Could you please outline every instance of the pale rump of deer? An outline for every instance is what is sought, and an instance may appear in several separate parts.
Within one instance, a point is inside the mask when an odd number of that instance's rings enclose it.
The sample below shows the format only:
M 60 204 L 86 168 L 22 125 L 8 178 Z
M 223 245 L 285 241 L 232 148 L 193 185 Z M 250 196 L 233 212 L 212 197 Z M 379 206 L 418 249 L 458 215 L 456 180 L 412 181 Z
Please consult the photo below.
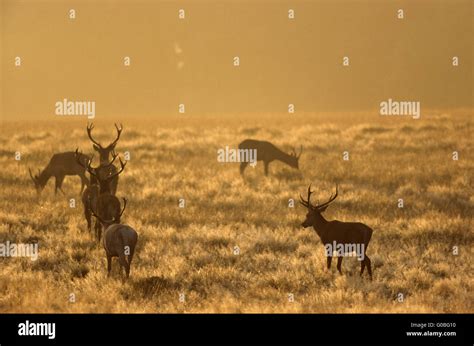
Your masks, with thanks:
M 99 170 L 104 170 L 104 172 L 100 172 L 100 174 L 112 174 L 116 173 L 116 167 L 112 165 L 108 165 L 109 160 L 109 156 L 114 154 L 114 150 L 117 143 L 120 138 L 123 128 L 121 124 L 120 127 L 116 124 L 115 125 L 117 135 L 116 139 L 111 143 L 108 146 L 104 147 L 92 137 L 92 131 L 95 125 L 91 124 L 87 126 L 87 131 L 89 139 L 92 141 L 94 150 L 98 152 L 99 154 L 100 163 Z M 117 174 L 114 178 L 109 181 L 110 187 L 110 191 L 114 196 L 117 190 L 119 178 Z
M 301 155 L 302 151 L 302 145 L 299 155 L 293 149 L 292 153 L 288 154 L 279 149 L 274 145 L 267 141 L 262 141 L 249 139 L 242 141 L 239 145 L 239 150 L 250 150 L 254 149 L 257 153 L 257 161 L 263 161 L 264 165 L 264 170 L 266 177 L 268 174 L 268 167 L 271 162 L 277 160 L 282 162 L 294 168 L 299 169 L 299 159 Z M 250 162 L 241 162 L 240 167 L 240 174 L 243 176 L 245 169 Z
M 88 186 L 89 182 L 85 174 L 85 169 L 83 165 L 78 164 L 78 160 L 84 164 L 91 158 L 89 156 L 82 154 L 76 159 L 75 152 L 66 152 L 53 155 L 48 164 L 42 171 L 38 171 L 38 174 L 34 175 L 29 168 L 30 177 L 33 181 L 38 194 L 40 194 L 51 177 L 55 177 L 55 195 L 59 190 L 64 193 L 62 186 L 65 176 L 72 176 L 76 175 L 80 177 L 81 181 L 81 188 L 80 193 L 83 194 L 84 186 Z
M 110 181 L 123 172 L 126 165 L 119 157 L 121 168 L 114 173 L 104 176 L 98 173 L 98 169 L 91 166 L 91 160 L 89 160 L 85 166 L 90 175 L 97 180 L 99 187 L 99 193 L 95 203 L 90 199 L 88 205 L 90 211 L 92 212 L 92 206 L 97 207 L 96 211 L 101 218 L 105 220 L 115 220 L 120 221 L 120 202 L 116 196 L 111 193 L 110 188 L 111 188 Z M 102 228 L 100 222 L 96 221 L 95 225 L 96 237 L 99 242 L 101 238 Z M 117 156 L 115 154 L 113 160 L 107 165 L 111 165 Z M 77 149 L 76 151 L 79 155 Z
M 104 219 L 97 215 L 92 208 L 92 213 L 101 223 L 104 228 L 103 246 L 105 250 L 107 259 L 107 268 L 108 276 L 110 276 L 112 265 L 112 257 L 118 257 L 121 268 L 125 270 L 125 277 L 128 278 L 130 273 L 130 268 L 138 238 L 137 232 L 131 227 L 127 225 L 120 224 L 120 220 L 115 218 L 110 220 Z M 124 213 L 127 201 L 124 197 L 124 205 L 122 211 L 120 212 L 120 216 Z
M 308 188 L 306 201 L 300 194 L 300 203 L 309 210 L 302 225 L 305 228 L 312 226 L 320 238 L 325 247 L 333 249 L 334 245 L 340 244 L 346 248 L 357 248 L 362 249 L 361 258 L 361 268 L 360 275 L 362 275 L 366 266 L 371 280 L 372 278 L 372 270 L 370 258 L 365 254 L 372 235 L 373 230 L 365 224 L 352 222 L 331 221 L 327 221 L 322 215 L 331 202 L 335 200 L 338 195 L 337 184 L 335 196 L 331 196 L 329 200 L 323 204 L 315 205 L 310 202 L 311 193 L 311 184 Z M 338 257 L 337 268 L 340 274 L 342 274 L 341 268 L 343 256 L 340 253 Z M 330 254 L 326 253 L 327 257 L 327 268 L 330 269 L 333 254 L 331 250 Z

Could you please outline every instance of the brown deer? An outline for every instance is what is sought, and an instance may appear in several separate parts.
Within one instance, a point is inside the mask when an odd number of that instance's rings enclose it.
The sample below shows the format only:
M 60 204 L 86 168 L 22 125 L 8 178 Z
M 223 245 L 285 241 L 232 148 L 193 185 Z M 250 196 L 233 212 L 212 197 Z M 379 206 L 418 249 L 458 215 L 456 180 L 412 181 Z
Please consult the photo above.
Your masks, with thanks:
M 85 174 L 85 168 L 79 164 L 77 160 L 83 163 L 87 162 L 90 158 L 89 156 L 82 154 L 76 159 L 75 152 L 56 153 L 52 156 L 47 166 L 42 171 L 38 170 L 38 174 L 34 175 L 29 167 L 29 172 L 30 176 L 34 183 L 37 193 L 40 194 L 51 177 L 55 177 L 55 193 L 56 195 L 59 189 L 63 194 L 62 186 L 65 176 L 71 176 L 78 175 L 81 180 L 81 189 L 80 193 L 83 194 L 84 186 L 88 186 L 89 182 Z
M 91 210 L 92 214 L 99 220 L 104 228 L 103 246 L 105 250 L 107 259 L 107 267 L 108 277 L 110 276 L 112 265 L 112 257 L 118 257 L 121 268 L 125 270 L 125 277 L 128 278 L 130 273 L 130 268 L 138 238 L 137 232 L 131 227 L 120 223 L 120 219 L 126 207 L 127 200 L 123 197 L 124 204 L 123 208 L 119 215 L 119 219 L 115 218 L 109 220 L 105 219 L 95 213 L 94 209 Z
M 90 199 L 89 204 L 92 212 L 93 203 L 97 207 L 96 211 L 101 218 L 105 220 L 110 220 L 114 219 L 120 222 L 120 202 L 116 196 L 112 194 L 110 181 L 123 172 L 126 165 L 119 157 L 121 169 L 105 176 L 98 173 L 98 167 L 94 169 L 91 165 L 91 160 L 87 161 L 86 168 L 90 175 L 97 180 L 99 187 L 99 194 L 95 204 Z M 100 242 L 102 230 L 100 222 L 96 221 L 95 226 L 97 240 Z M 113 162 L 115 160 L 115 156 L 112 161 Z
M 90 182 L 88 188 L 87 186 L 82 195 L 82 202 L 84 209 L 84 213 L 87 223 L 88 232 L 92 232 L 92 215 L 91 210 L 93 206 L 97 210 L 97 201 L 100 194 L 100 190 L 99 181 L 96 177 L 98 175 L 103 176 L 105 180 L 107 176 L 103 174 L 109 174 L 109 170 L 106 169 L 107 167 L 112 165 L 118 155 L 114 153 L 112 157 L 112 161 L 105 166 L 100 166 L 97 168 L 90 167 L 95 172 L 96 176 L 90 174 Z M 87 170 L 87 163 L 77 162 Z M 80 154 L 76 148 L 76 161 L 80 156 Z
M 264 170 L 266 177 L 268 174 L 268 167 L 271 162 L 275 160 L 278 160 L 285 163 L 294 168 L 299 169 L 299 159 L 303 150 L 302 145 L 299 155 L 293 150 L 291 154 L 287 154 L 268 141 L 263 141 L 248 139 L 241 142 L 238 146 L 239 150 L 250 150 L 254 149 L 257 153 L 257 161 L 263 161 L 264 165 Z M 243 176 L 245 169 L 250 162 L 241 162 L 240 167 L 240 174 Z
M 116 168 L 112 165 L 108 165 L 109 160 L 109 156 L 114 153 L 115 146 L 120 138 L 123 128 L 122 124 L 120 127 L 116 124 L 115 125 L 117 132 L 117 136 L 115 140 L 111 143 L 108 146 L 104 147 L 92 137 L 93 124 L 88 124 L 87 128 L 88 138 L 92 141 L 94 150 L 98 152 L 101 166 L 105 167 L 105 174 L 109 173 L 112 174 L 116 172 Z M 110 190 L 113 195 L 115 195 L 117 190 L 118 182 L 118 174 L 109 182 L 111 185 Z
M 358 254 L 361 261 L 361 268 L 360 275 L 362 275 L 366 266 L 371 280 L 372 278 L 371 259 L 365 254 L 372 235 L 373 231 L 370 227 L 361 223 L 335 221 L 328 221 L 320 214 L 338 197 L 338 189 L 336 184 L 336 191 L 335 195 L 330 197 L 328 201 L 322 204 L 314 205 L 310 202 L 310 197 L 313 192 L 310 185 L 308 189 L 306 201 L 300 194 L 300 203 L 308 209 L 306 218 L 302 225 L 305 228 L 312 226 L 320 238 L 326 250 L 327 262 L 327 268 L 330 270 L 333 252 L 339 249 L 363 249 Z M 342 274 L 341 268 L 343 256 L 342 250 L 338 250 L 338 257 L 337 268 L 340 274 Z

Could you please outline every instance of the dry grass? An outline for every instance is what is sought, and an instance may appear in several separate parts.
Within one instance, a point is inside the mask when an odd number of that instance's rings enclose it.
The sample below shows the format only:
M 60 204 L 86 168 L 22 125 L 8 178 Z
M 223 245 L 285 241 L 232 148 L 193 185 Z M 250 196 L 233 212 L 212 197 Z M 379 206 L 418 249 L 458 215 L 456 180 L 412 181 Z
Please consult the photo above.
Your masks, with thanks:
M 47 123 L 4 123 L 0 135 L 1 152 L 0 242 L 39 242 L 38 261 L 25 258 L 0 258 L 0 312 L 454 312 L 473 312 L 472 246 L 473 173 L 472 111 L 458 111 L 450 114 L 430 113 L 420 119 L 384 119 L 375 114 L 337 114 L 186 116 L 170 116 L 162 120 L 122 119 L 125 130 L 117 148 L 119 152 L 130 151 L 131 160 L 119 182 L 118 196 L 130 199 L 122 221 L 138 229 L 139 242 L 130 280 L 122 284 L 118 274 L 118 262 L 114 261 L 114 276 L 107 280 L 104 250 L 95 245 L 87 233 L 78 196 L 79 178 L 66 177 L 64 186 L 67 196 L 54 196 L 52 179 L 38 201 L 27 172 L 27 167 L 43 168 L 53 152 L 73 150 L 78 146 L 85 152 L 92 152 L 85 130 L 85 122 L 70 119 Z M 326 213 L 328 219 L 365 222 L 375 230 L 368 252 L 374 265 L 374 281 L 359 277 L 357 259 L 346 259 L 343 264 L 344 275 L 326 271 L 322 245 L 314 231 L 300 227 L 306 211 L 301 207 L 288 208 L 287 201 L 305 190 L 309 182 L 313 182 L 318 200 L 328 198 L 337 181 L 340 185 L 340 196 Z M 270 165 L 270 177 L 264 178 L 262 165 L 247 169 L 246 182 L 240 178 L 237 164 L 219 164 L 216 159 L 217 148 L 236 145 L 245 138 L 268 139 L 285 149 L 304 144 L 300 173 L 278 162 Z M 112 122 L 96 122 L 97 136 L 105 141 L 113 137 Z M 68 198 L 78 198 L 78 208 L 69 208 Z M 178 209 L 177 199 L 186 198 L 186 209 Z M 460 161 L 451 160 L 453 150 L 460 151 Z M 397 209 L 397 198 L 404 198 L 405 208 Z M 342 161 L 342 153 L 350 151 L 350 161 Z M 15 151 L 22 152 L 22 161 L 14 161 Z M 452 255 L 452 246 L 459 246 L 459 256 Z M 404 302 L 397 301 L 397 293 L 404 293 Z M 75 293 L 76 303 L 69 302 L 70 293 Z M 234 255 L 234 246 L 240 247 L 240 255 Z M 179 300 L 180 292 L 185 293 L 185 303 Z M 294 294 L 294 303 L 288 300 L 288 294 Z

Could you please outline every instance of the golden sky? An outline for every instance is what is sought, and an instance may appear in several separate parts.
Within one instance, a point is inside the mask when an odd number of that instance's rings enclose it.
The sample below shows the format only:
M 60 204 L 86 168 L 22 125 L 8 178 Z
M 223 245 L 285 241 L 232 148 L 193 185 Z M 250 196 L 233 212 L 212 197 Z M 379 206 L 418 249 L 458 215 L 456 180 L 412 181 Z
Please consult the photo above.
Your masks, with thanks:
M 54 119 L 55 102 L 65 99 L 76 101 L 96 101 L 96 117 L 120 115 L 161 115 L 177 113 L 179 103 L 185 103 L 187 113 L 286 111 L 288 103 L 294 103 L 297 111 L 352 111 L 378 108 L 381 101 L 389 99 L 420 101 L 422 108 L 472 107 L 473 64 L 473 0 L 375 1 L 342 0 L 309 1 L 231 0 L 209 1 L 135 1 L 1 0 L 1 13 L 2 115 L 5 119 L 22 117 Z M 240 67 L 233 67 L 233 56 L 240 56 Z M 404 9 L 405 19 L 397 19 L 397 9 Z M 295 9 L 295 19 L 288 20 L 288 9 Z M 452 56 L 459 56 L 459 66 L 452 67 Z M 349 56 L 350 66 L 342 66 L 343 56 Z M 128 68 L 122 63 L 125 56 L 132 58 Z M 178 11 L 185 9 L 185 20 L 178 19 Z M 77 11 L 75 20 L 69 18 L 69 9 Z M 21 67 L 14 66 L 16 56 L 21 57 Z

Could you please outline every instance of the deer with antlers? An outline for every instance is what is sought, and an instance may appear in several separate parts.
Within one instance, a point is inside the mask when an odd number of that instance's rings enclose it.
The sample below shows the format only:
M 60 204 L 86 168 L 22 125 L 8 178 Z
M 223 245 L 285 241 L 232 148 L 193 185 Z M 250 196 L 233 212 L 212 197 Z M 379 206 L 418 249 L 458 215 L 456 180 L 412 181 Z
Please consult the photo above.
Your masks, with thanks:
M 51 177 L 55 177 L 55 194 L 57 194 L 58 190 L 64 193 L 62 186 L 65 176 L 69 176 L 78 175 L 81 180 L 81 187 L 80 194 L 83 194 L 84 186 L 88 186 L 89 182 L 85 174 L 85 169 L 79 162 L 83 164 L 89 160 L 89 156 L 82 154 L 78 157 L 76 157 L 74 152 L 66 152 L 62 153 L 58 153 L 53 155 L 48 164 L 41 172 L 39 169 L 37 175 L 34 175 L 29 167 L 29 172 L 30 176 L 34 183 L 38 195 L 40 194 Z
M 109 173 L 112 174 L 116 173 L 116 167 L 108 164 L 110 155 L 114 155 L 115 151 L 115 147 L 120 138 L 123 128 L 123 127 L 120 123 L 120 127 L 115 123 L 115 127 L 117 131 L 117 136 L 115 140 L 111 143 L 108 146 L 104 147 L 97 141 L 92 137 L 93 124 L 88 124 L 87 128 L 88 138 L 92 141 L 94 150 L 98 152 L 100 161 L 100 166 L 105 167 L 100 170 L 105 170 L 105 174 Z M 118 175 L 115 175 L 114 178 L 109 181 L 111 194 L 115 195 L 117 190 L 118 184 Z
M 361 268 L 360 275 L 362 275 L 366 266 L 371 280 L 372 278 L 372 270 L 370 258 L 365 254 L 372 235 L 373 230 L 365 224 L 352 222 L 328 221 L 321 215 L 326 209 L 338 196 L 338 188 L 336 184 L 336 194 L 331 196 L 327 202 L 318 205 L 312 204 L 310 198 L 312 193 L 310 184 L 308 188 L 306 201 L 300 194 L 300 203 L 309 210 L 302 225 L 305 228 L 312 226 L 320 238 L 326 250 L 327 262 L 327 268 L 330 269 L 333 255 L 337 248 L 338 255 L 337 270 L 342 274 L 341 268 L 343 256 L 348 253 L 343 249 L 349 249 L 359 252 L 358 256 L 361 263 Z M 360 252 L 356 249 L 362 249 Z
M 120 223 L 120 219 L 127 205 L 127 200 L 123 197 L 124 204 L 123 208 L 118 217 L 114 217 L 113 219 L 105 219 L 96 213 L 92 207 L 91 212 L 99 221 L 104 229 L 103 246 L 105 250 L 107 259 L 107 268 L 108 276 L 110 276 L 112 265 L 112 257 L 118 257 L 121 268 L 125 270 L 125 277 L 128 278 L 130 273 L 130 268 L 138 238 L 137 232 L 131 227 Z
M 279 149 L 274 145 L 268 141 L 264 141 L 248 139 L 241 142 L 238 146 L 239 150 L 256 150 L 257 154 L 257 161 L 263 161 L 264 165 L 264 171 L 266 176 L 268 176 L 268 170 L 269 164 L 273 161 L 277 160 L 282 162 L 294 168 L 299 169 L 299 159 L 301 155 L 303 148 L 302 146 L 299 154 L 296 154 L 295 150 L 288 154 Z M 245 170 L 249 162 L 241 162 L 240 167 L 240 174 L 243 176 Z
M 110 181 L 123 172 L 126 164 L 119 158 L 121 168 L 117 170 L 114 165 L 115 170 L 114 173 L 103 174 L 104 170 L 100 170 L 101 167 L 111 167 L 117 156 L 114 152 L 112 161 L 95 168 L 91 166 L 92 158 L 84 166 L 91 176 L 91 180 L 94 179 L 98 186 L 98 195 L 96 186 L 94 190 L 90 189 L 88 195 L 83 194 L 83 201 L 86 219 L 91 215 L 93 206 L 102 219 L 107 220 L 115 219 L 120 220 L 119 216 L 121 207 L 120 202 L 116 196 L 112 194 Z M 101 238 L 102 228 L 100 222 L 95 223 L 96 236 L 99 242 Z M 80 154 L 76 148 L 76 157 L 79 157 Z M 90 220 L 88 219 L 88 227 L 90 227 Z

